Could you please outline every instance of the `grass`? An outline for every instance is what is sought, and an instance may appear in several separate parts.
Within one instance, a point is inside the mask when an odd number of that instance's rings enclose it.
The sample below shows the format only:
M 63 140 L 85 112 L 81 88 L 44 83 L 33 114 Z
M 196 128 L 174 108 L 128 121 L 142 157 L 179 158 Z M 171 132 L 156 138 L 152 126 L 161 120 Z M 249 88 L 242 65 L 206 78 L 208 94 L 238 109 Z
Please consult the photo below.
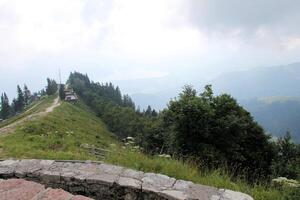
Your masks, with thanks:
M 89 144 L 97 147 L 106 148 L 112 143 L 116 142 L 112 135 L 107 130 L 101 120 L 96 117 L 92 114 L 83 110 L 82 106 L 76 106 L 63 102 L 61 106 L 57 107 L 53 112 L 44 117 L 27 122 L 18 126 L 14 132 L 15 133 L 8 134 L 0 139 L 0 158 L 7 158 L 11 157 L 20 158 L 59 159 L 95 160 L 97 158 L 89 153 L 86 149 L 81 147 L 82 144 Z
M 264 185 L 259 185 L 259 184 L 252 186 L 248 184 L 242 179 L 236 179 L 233 181 L 230 175 L 226 171 L 222 169 L 210 171 L 200 170 L 192 163 L 188 163 L 178 160 L 171 159 L 154 156 L 148 156 L 138 152 L 126 149 L 117 149 L 116 152 L 112 151 L 106 158 L 106 162 L 127 167 L 146 172 L 152 172 L 164 174 L 177 179 L 188 180 L 201 184 L 206 185 L 213 186 L 218 188 L 222 188 L 229 189 L 246 193 L 252 196 L 256 200 L 282 200 L 285 195 L 286 195 L 287 191 L 281 191 L 277 189 Z
M 54 111 L 46 116 L 18 125 L 13 133 L 0 137 L 0 158 L 4 159 L 12 157 L 17 158 L 54 159 L 63 160 L 100 160 L 81 146 L 87 144 L 97 147 L 112 150 L 105 157 L 104 161 L 110 163 L 147 172 L 152 172 L 164 174 L 178 179 L 189 180 L 201 184 L 243 192 L 251 195 L 256 200 L 282 200 L 287 193 L 287 190 L 279 190 L 263 185 L 257 185 L 251 186 L 241 179 L 232 180 L 230 175 L 224 170 L 217 170 L 211 171 L 199 170 L 194 164 L 177 160 L 153 156 L 149 156 L 122 146 L 107 129 L 104 123 L 98 118 L 83 104 L 79 102 L 74 105 L 68 103 L 62 102 L 61 106 L 57 107 Z M 51 97 L 41 103 L 40 108 L 44 108 L 55 99 Z
M 48 96 L 50 97 L 45 97 L 40 100 L 34 102 L 27 107 L 26 108 L 23 112 L 8 119 L 0 123 L 0 128 L 1 128 L 27 116 L 37 112 L 43 111 L 45 109 L 52 103 L 55 97 L 56 96 Z

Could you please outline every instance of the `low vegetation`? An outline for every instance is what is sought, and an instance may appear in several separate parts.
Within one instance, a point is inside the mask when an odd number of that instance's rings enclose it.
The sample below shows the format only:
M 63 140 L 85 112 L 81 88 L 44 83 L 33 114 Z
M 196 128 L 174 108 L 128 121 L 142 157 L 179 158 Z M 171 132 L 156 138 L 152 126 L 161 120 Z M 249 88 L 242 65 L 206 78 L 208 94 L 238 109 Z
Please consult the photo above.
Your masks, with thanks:
M 254 121 L 249 113 L 240 106 L 236 102 L 230 95 L 213 96 L 211 87 L 207 86 L 203 93 L 198 94 L 192 87 L 186 87 L 177 100 L 173 99 L 165 110 L 158 113 L 149 106 L 147 110 L 136 109 L 134 103 L 128 95 L 121 95 L 119 88 L 109 84 L 92 83 L 85 74 L 72 73 L 68 82 L 68 86 L 73 88 L 81 100 L 71 103 L 64 102 L 52 112 L 17 124 L 10 134 L 0 135 L 0 158 L 25 158 L 71 160 L 99 160 L 147 172 L 153 172 L 165 174 L 178 179 L 190 180 L 196 183 L 248 193 L 257 200 L 264 200 L 299 199 L 299 188 L 287 187 L 279 187 L 271 184 L 271 179 L 280 176 L 284 176 L 291 179 L 299 179 L 299 146 L 291 142 L 289 135 L 272 142 L 259 125 Z M 55 82 L 48 79 L 48 96 L 44 95 L 41 100 L 34 102 L 26 107 L 25 111 L 6 120 L 0 124 L 2 127 L 13 123 L 34 113 L 40 112 L 51 105 L 57 96 L 56 91 L 57 86 Z M 100 154 L 96 153 L 98 149 L 105 151 Z M 63 90 L 61 86 L 59 94 L 60 97 Z M 124 141 L 130 137 L 130 142 Z
M 148 172 L 153 172 L 165 174 L 179 179 L 190 180 L 197 183 L 214 186 L 220 188 L 226 188 L 247 193 L 253 196 L 256 200 L 265 199 L 280 200 L 286 198 L 283 196 L 290 196 L 294 191 L 276 189 L 266 185 L 259 184 L 249 185 L 241 178 L 233 178 L 227 170 L 223 169 L 219 169 L 211 170 L 201 169 L 193 162 L 155 156 L 146 155 L 131 146 L 124 147 L 122 143 L 118 142 L 114 135 L 108 131 L 104 123 L 87 107 L 83 103 L 79 102 L 72 104 L 62 102 L 61 106 L 57 107 L 54 111 L 46 116 L 18 125 L 17 129 L 12 133 L 0 138 L 0 157 L 3 159 L 12 157 L 17 158 L 65 159 L 80 160 L 103 160 L 106 162 Z M 104 159 L 100 158 L 93 154 L 82 146 L 86 145 L 109 150 Z M 45 99 L 39 104 L 41 108 L 45 106 L 55 98 L 53 96 Z
M 42 99 L 32 102 L 31 104 L 27 106 L 25 110 L 23 112 L 13 116 L 7 119 L 0 123 L 0 128 L 1 128 L 12 123 L 17 121 L 30 115 L 34 113 L 42 112 L 43 111 L 53 102 L 54 98 L 54 96 L 48 96 L 50 97 L 43 96 Z
M 107 130 L 101 120 L 89 113 L 83 110 L 80 105 L 76 106 L 66 103 L 62 103 L 62 105 L 57 108 L 46 116 L 18 125 L 18 126 L 14 132 L 0 138 L 0 158 L 7 158 L 11 157 L 22 158 L 59 159 L 73 159 L 86 160 L 90 159 L 94 160 L 98 158 L 88 153 L 90 152 L 80 146 L 83 144 L 89 144 L 101 147 L 106 148 L 115 141 L 112 135 Z M 44 101 L 41 106 L 45 106 L 52 97 Z

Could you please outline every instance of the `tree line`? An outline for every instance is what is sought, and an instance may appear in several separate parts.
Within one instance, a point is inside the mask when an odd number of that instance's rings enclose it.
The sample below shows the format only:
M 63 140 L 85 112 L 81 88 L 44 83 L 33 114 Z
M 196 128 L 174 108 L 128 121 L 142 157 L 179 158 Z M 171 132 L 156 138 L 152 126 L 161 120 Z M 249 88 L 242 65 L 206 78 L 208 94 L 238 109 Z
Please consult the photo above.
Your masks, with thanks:
M 20 112 L 27 106 L 31 103 L 33 98 L 32 97 L 31 93 L 26 84 L 24 84 L 23 91 L 19 85 L 17 85 L 17 97 L 12 100 L 12 103 L 10 103 L 7 95 L 5 92 L 1 94 L 1 103 L 0 118 L 5 119 Z
M 253 182 L 257 180 L 267 180 L 273 177 L 280 176 L 285 176 L 289 178 L 300 178 L 300 147 L 292 142 L 288 136 L 272 142 L 270 135 L 266 135 L 263 129 L 243 107 L 239 105 L 235 99 L 228 94 L 214 95 L 211 85 L 207 85 L 202 92 L 198 92 L 191 86 L 185 86 L 183 90 L 178 97 L 171 100 L 163 111 L 158 112 L 149 107 L 143 111 L 135 107 L 134 103 L 128 95 L 122 95 L 119 88 L 110 83 L 105 84 L 95 83 L 89 80 L 88 76 L 77 72 L 70 74 L 68 83 L 87 105 L 91 107 L 96 113 L 106 124 L 111 131 L 116 134 L 119 139 L 123 139 L 129 136 L 134 137 L 136 142 L 141 148 L 143 152 L 150 154 L 168 154 L 177 159 L 191 160 L 201 167 L 205 167 L 209 169 L 227 166 L 234 175 L 243 175 L 248 180 Z
M 57 84 L 54 80 L 47 78 L 47 83 L 46 90 L 43 89 L 37 92 L 31 93 L 31 92 L 25 83 L 22 89 L 19 84 L 18 86 L 17 84 L 17 97 L 13 99 L 11 103 L 10 102 L 8 97 L 6 93 L 5 92 L 1 94 L 0 119 L 4 120 L 21 112 L 27 107 L 35 100 L 39 97 L 47 94 L 48 95 L 52 95 L 56 93 L 57 89 Z

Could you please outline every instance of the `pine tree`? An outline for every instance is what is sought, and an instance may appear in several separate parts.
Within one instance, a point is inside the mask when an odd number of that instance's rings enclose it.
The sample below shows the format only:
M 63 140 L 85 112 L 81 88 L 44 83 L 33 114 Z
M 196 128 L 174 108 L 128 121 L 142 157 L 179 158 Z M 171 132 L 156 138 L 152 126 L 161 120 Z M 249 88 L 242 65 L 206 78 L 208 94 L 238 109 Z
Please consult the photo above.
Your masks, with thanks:
M 58 86 L 57 88 L 57 84 L 55 80 L 51 80 L 50 78 L 47 78 L 47 84 L 46 91 L 47 95 L 52 95 L 56 93 Z
M 3 93 L 1 96 L 1 110 L 0 115 L 1 113 L 1 118 L 6 119 L 7 119 L 10 114 L 10 110 L 9 101 L 7 96 L 6 93 Z
M 16 114 L 14 113 L 18 112 L 18 102 L 16 98 L 14 98 L 12 102 L 12 106 L 11 104 L 13 114 Z
M 145 112 L 146 117 L 147 116 L 151 116 L 152 110 L 151 106 L 149 104 Z
M 64 86 L 63 84 L 60 84 L 59 91 L 59 95 L 61 100 L 64 100 L 65 99 L 65 95 Z
M 25 104 L 23 91 L 21 89 L 19 85 L 17 87 L 18 98 L 17 96 L 17 110 L 16 110 L 17 112 L 21 111 L 24 107 Z
M 24 102 L 25 106 L 28 106 L 30 103 L 31 93 L 26 84 L 24 84 L 24 90 L 23 88 L 24 92 L 23 90 L 24 98 Z
M 154 109 L 153 108 L 151 115 L 151 116 L 155 117 L 159 115 L 158 114 L 156 110 Z
M 117 86 L 115 90 L 115 94 L 116 102 L 119 104 L 123 103 L 122 102 L 122 97 L 121 92 L 118 86 Z

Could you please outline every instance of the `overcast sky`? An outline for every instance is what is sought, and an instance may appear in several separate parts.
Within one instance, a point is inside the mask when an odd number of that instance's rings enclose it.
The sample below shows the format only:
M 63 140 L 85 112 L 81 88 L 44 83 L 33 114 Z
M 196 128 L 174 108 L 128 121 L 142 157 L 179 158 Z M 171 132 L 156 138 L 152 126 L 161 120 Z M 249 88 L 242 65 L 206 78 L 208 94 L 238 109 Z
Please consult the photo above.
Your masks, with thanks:
M 184 81 L 199 79 L 207 79 L 226 72 L 257 67 L 285 64 L 300 61 L 300 1 L 292 0 L 163 0 L 0 0 L 0 92 L 6 91 L 10 96 L 14 94 L 16 84 L 27 83 L 32 90 L 36 90 L 44 86 L 46 77 L 58 78 L 58 71 L 60 67 L 64 80 L 70 72 L 76 70 L 88 74 L 95 81 L 109 81 L 156 78 L 162 77 Z

